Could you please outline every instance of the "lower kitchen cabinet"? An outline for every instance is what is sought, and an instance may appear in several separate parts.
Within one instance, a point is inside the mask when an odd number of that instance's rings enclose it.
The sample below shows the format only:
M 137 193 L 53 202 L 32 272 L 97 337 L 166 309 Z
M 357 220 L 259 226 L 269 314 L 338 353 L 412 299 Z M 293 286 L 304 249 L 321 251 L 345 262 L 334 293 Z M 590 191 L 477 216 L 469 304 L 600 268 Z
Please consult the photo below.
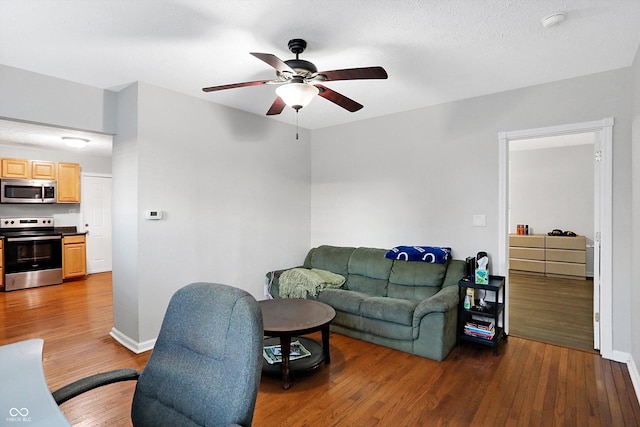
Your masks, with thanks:
M 63 236 L 63 279 L 82 277 L 86 276 L 86 236 L 84 235 Z
M 0 239 L 0 289 L 4 289 L 4 279 L 3 260 L 4 259 L 3 252 L 3 243 L 4 243 L 3 239 Z

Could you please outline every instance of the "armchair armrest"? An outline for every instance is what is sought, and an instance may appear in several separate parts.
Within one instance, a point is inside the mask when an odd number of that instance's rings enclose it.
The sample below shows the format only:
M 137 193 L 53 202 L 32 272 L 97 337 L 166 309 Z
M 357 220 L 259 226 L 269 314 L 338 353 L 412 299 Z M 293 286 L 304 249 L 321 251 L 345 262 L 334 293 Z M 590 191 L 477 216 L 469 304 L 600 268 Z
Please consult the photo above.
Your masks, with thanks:
M 132 380 L 137 380 L 140 374 L 137 370 L 129 368 L 125 368 L 96 374 L 85 378 L 80 379 L 57 390 L 52 393 L 54 399 L 58 405 L 83 393 L 102 386 L 118 382 Z
M 438 312 L 444 313 L 451 309 L 455 309 L 457 307 L 459 300 L 459 290 L 458 286 L 448 286 L 443 288 L 436 294 L 431 297 L 420 302 L 414 311 L 414 325 L 418 324 L 423 317 L 429 313 Z

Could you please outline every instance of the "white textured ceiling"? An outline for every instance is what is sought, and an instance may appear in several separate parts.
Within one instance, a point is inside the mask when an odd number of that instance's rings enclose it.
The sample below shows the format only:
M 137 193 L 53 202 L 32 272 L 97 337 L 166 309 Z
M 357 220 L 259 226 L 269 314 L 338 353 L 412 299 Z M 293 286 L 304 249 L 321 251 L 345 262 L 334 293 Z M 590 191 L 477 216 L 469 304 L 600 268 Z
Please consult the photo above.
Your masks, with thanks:
M 630 66 L 640 40 L 640 0 L 318 0 L 277 1 L 255 0 L 222 1 L 210 0 L 0 0 L 0 63 L 115 91 L 137 80 L 263 116 L 275 98 L 274 86 L 250 87 L 210 93 L 201 92 L 201 87 L 274 78 L 274 70 L 248 52 L 272 53 L 284 60 L 294 57 L 286 48 L 289 38 L 306 38 L 309 47 L 300 57 L 312 61 L 321 70 L 380 65 L 388 71 L 389 80 L 337 81 L 325 85 L 365 105 L 363 109 L 353 114 L 319 97 L 299 112 L 300 127 L 314 129 L 512 89 Z M 567 19 L 557 27 L 543 28 L 541 18 L 558 10 L 566 11 Z M 271 119 L 294 123 L 294 112 L 289 108 Z

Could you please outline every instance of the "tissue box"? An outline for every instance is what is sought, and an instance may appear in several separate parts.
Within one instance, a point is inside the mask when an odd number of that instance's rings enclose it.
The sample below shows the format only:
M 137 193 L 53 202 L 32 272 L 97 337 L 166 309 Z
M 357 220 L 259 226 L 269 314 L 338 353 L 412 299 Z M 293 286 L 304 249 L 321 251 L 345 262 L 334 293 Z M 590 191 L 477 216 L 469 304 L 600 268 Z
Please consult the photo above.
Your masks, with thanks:
M 475 283 L 478 284 L 488 284 L 489 282 L 489 273 L 487 269 L 476 269 L 475 272 Z

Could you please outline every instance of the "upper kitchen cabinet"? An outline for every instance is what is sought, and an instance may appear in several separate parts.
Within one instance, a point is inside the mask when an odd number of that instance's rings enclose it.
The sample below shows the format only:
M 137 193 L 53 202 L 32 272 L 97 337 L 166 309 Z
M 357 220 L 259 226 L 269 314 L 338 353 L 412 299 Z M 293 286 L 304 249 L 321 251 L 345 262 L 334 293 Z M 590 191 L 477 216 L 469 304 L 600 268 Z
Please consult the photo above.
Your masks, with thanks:
M 2 158 L 1 163 L 2 167 L 1 176 L 3 178 L 38 179 L 55 180 L 57 168 L 55 162 L 24 159 Z
M 2 158 L 1 161 L 2 168 L 1 173 L 2 178 L 20 178 L 29 179 L 30 175 L 29 160 L 23 159 Z
M 58 203 L 80 203 L 80 165 L 76 163 L 69 163 L 57 162 L 57 199 Z
M 33 160 L 31 163 L 31 178 L 35 179 L 56 180 L 57 174 L 57 168 L 55 162 Z

